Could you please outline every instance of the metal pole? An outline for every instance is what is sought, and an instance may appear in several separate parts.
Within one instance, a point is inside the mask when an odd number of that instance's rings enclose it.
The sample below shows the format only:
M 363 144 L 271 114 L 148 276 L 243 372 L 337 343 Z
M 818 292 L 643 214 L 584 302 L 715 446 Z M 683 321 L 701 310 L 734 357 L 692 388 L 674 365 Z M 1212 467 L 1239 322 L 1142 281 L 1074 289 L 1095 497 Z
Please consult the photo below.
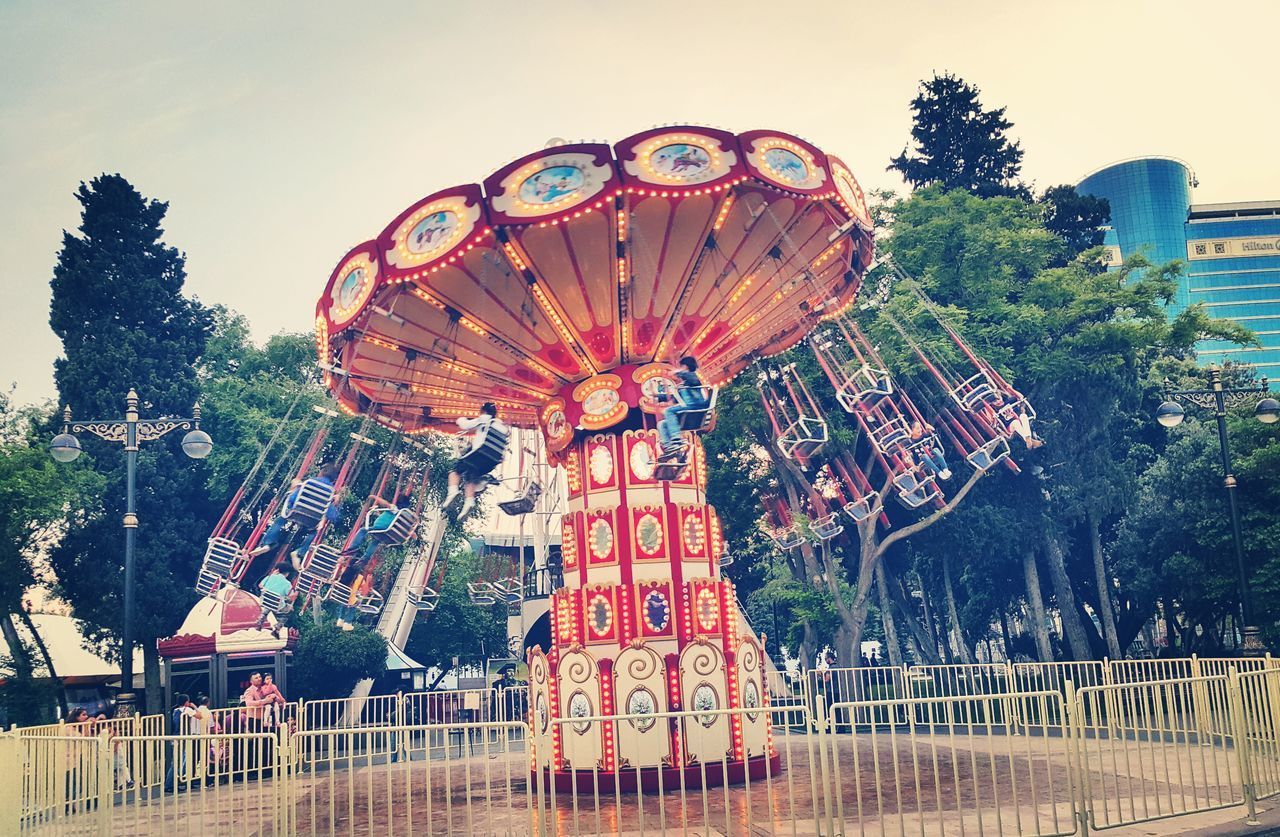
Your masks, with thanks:
M 117 696 L 117 714 L 131 714 L 134 710 L 135 696 L 133 692 L 133 631 L 135 568 L 134 553 L 138 521 L 136 511 L 136 467 L 138 447 L 137 425 L 138 421 L 138 396 L 132 388 L 127 396 L 126 425 L 126 511 L 123 521 L 125 532 L 124 601 L 124 617 L 121 665 L 121 691 Z
M 1234 551 L 1237 565 L 1239 593 L 1241 600 L 1243 651 L 1247 654 L 1261 654 L 1265 650 L 1259 638 L 1259 631 L 1253 620 L 1247 574 L 1245 568 L 1242 535 L 1236 494 L 1237 482 L 1233 474 L 1226 423 L 1226 406 L 1220 370 L 1210 369 L 1209 375 L 1215 401 L 1215 413 L 1224 479 L 1231 519 Z

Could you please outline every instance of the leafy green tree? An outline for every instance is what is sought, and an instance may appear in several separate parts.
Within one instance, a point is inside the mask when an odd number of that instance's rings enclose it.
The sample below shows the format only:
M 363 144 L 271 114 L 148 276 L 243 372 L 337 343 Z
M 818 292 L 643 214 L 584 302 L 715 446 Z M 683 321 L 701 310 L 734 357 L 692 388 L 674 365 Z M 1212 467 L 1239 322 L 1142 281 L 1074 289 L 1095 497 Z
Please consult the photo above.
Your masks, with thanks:
M 55 361 L 55 379 L 61 400 L 83 419 L 110 419 L 122 415 L 126 390 L 137 389 L 145 416 L 187 415 L 200 392 L 196 369 L 211 330 L 211 315 L 202 305 L 184 295 L 184 256 L 161 240 L 167 203 L 146 199 L 120 175 L 101 175 L 76 190 L 83 213 L 78 233 L 65 232 L 52 281 L 51 327 L 62 342 L 64 356 Z M 138 463 L 137 596 L 135 600 L 135 640 L 143 646 L 149 710 L 158 709 L 160 693 L 155 639 L 170 634 L 180 623 L 194 599 L 191 584 L 214 513 L 205 491 L 202 466 L 184 458 L 174 438 L 143 446 Z M 93 641 L 116 655 L 123 618 L 123 528 L 125 467 L 122 446 L 85 436 L 81 441 L 104 479 L 99 499 L 85 519 L 70 529 L 49 556 L 61 591 Z
M 983 109 L 978 88 L 951 74 L 936 75 L 923 82 L 911 104 L 913 116 L 912 137 L 915 148 L 906 148 L 891 161 L 887 169 L 897 171 L 914 187 L 938 185 L 947 190 L 962 189 L 982 197 L 1001 195 L 1026 195 L 1026 188 L 1017 182 L 1023 155 L 1020 144 L 1009 139 L 1007 133 L 1013 124 L 1005 115 L 1006 108 Z
M 1058 185 L 1046 189 L 1039 202 L 1044 212 L 1044 226 L 1060 238 L 1066 244 L 1066 252 L 1060 263 L 1054 266 L 1064 266 L 1066 262 L 1091 248 L 1102 245 L 1104 236 L 1103 227 L 1110 222 L 1110 207 L 1107 199 L 1078 193 L 1072 185 Z
M 376 677 L 385 670 L 387 658 L 387 642 L 383 637 L 368 628 L 360 627 L 348 632 L 339 629 L 331 623 L 316 624 L 304 618 L 297 623 L 300 633 L 290 676 L 291 699 L 321 700 L 347 697 L 360 680 Z

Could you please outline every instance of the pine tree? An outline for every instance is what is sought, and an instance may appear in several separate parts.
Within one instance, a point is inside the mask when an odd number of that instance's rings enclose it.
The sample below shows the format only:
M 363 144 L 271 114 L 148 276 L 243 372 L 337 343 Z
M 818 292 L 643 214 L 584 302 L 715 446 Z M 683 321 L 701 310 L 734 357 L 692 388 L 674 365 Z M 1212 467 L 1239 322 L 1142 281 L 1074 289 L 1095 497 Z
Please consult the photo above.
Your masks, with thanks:
M 962 189 L 981 197 L 1004 195 L 1026 196 L 1027 188 L 1018 182 L 1023 153 L 1019 143 L 1010 141 L 1006 134 L 1013 124 L 1005 116 L 1005 108 L 984 110 L 979 99 L 979 89 L 956 76 L 935 74 L 931 80 L 922 82 L 917 96 L 912 100 L 914 149 L 904 148 L 903 152 L 893 159 L 887 169 L 899 171 L 906 181 L 916 187 L 938 184 L 947 190 Z
M 183 254 L 161 241 L 167 203 L 144 198 L 122 175 L 103 175 L 76 190 L 83 216 L 78 234 L 65 232 L 52 281 L 51 327 L 63 343 L 64 356 L 55 362 L 55 379 L 62 402 L 83 419 L 111 419 L 123 415 L 125 394 L 133 386 L 140 396 L 143 417 L 188 414 L 200 391 L 196 367 L 211 331 L 211 315 L 199 302 L 184 296 L 185 270 Z M 176 436 L 143 445 L 138 460 L 138 533 L 136 554 L 135 640 L 144 648 L 148 709 L 157 709 L 160 696 L 155 639 L 176 630 L 195 599 L 191 585 L 214 514 L 205 492 L 200 466 L 182 455 Z M 122 446 L 83 435 L 81 442 L 105 480 L 99 504 L 83 525 L 72 528 L 50 557 L 60 588 L 90 638 L 114 654 L 123 624 L 123 517 L 125 498 L 125 470 Z
M 1072 185 L 1060 185 L 1047 188 L 1039 202 L 1044 212 L 1044 226 L 1063 240 L 1067 250 L 1054 266 L 1064 266 L 1073 258 L 1089 248 L 1099 246 L 1103 243 L 1104 234 L 1103 227 L 1110 222 L 1110 208 L 1108 199 L 1078 193 Z

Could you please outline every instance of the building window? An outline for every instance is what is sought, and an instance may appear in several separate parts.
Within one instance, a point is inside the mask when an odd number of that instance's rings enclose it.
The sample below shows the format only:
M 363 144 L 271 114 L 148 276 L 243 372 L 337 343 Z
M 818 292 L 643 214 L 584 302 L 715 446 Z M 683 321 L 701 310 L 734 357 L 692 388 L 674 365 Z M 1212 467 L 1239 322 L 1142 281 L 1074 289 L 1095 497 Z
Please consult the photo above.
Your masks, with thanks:
M 1215 255 L 1221 255 L 1226 253 L 1226 247 L 1225 243 L 1221 242 L 1215 242 L 1213 246 Z

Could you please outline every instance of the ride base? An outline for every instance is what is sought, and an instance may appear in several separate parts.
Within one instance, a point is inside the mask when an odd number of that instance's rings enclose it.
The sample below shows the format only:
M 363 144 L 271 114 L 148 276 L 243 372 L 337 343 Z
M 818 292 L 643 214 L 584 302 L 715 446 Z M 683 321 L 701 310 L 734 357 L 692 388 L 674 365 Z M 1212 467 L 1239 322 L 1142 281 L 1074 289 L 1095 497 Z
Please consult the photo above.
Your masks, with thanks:
M 677 479 L 662 482 L 655 475 L 658 446 L 655 430 L 631 429 L 576 436 L 556 454 L 568 477 L 568 503 L 561 525 L 565 586 L 553 594 L 550 607 L 552 648 L 529 651 L 530 723 L 536 745 L 533 768 L 560 790 L 618 787 L 623 790 L 713 786 L 771 775 L 779 770 L 767 711 L 727 713 L 718 710 L 763 708 L 768 701 L 763 651 L 740 613 L 731 581 L 720 576 L 719 561 L 725 550 L 718 515 L 705 501 L 706 470 L 702 445 L 696 437 L 689 442 L 689 466 Z

